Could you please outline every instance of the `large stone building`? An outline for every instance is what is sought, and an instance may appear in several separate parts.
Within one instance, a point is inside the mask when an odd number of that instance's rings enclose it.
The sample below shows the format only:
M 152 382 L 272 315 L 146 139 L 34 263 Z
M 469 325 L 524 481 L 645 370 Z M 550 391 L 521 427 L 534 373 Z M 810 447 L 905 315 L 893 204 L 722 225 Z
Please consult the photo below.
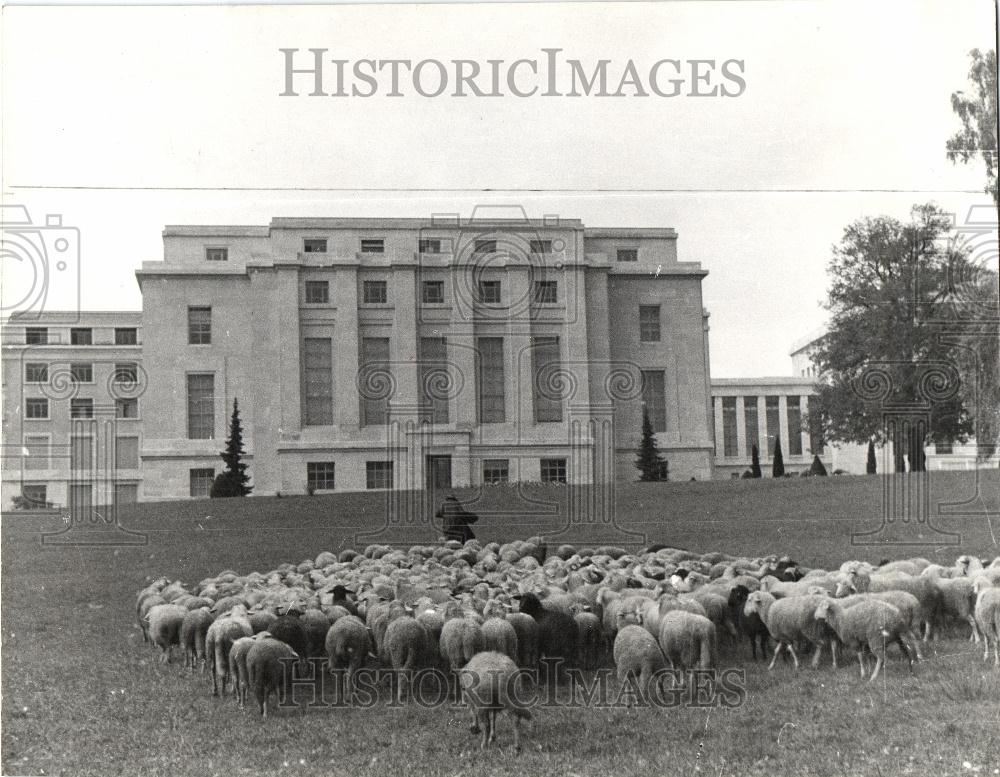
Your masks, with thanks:
M 141 477 L 138 499 L 153 500 L 203 496 L 221 467 L 219 454 L 234 400 L 239 400 L 255 494 L 463 486 L 509 481 L 604 482 L 636 479 L 635 454 L 645 406 L 673 479 L 710 478 L 713 466 L 707 315 L 702 307 L 702 267 L 677 259 L 677 234 L 671 229 L 589 229 L 576 219 L 451 219 L 277 218 L 262 227 L 186 226 L 165 228 L 163 261 L 144 262 L 136 274 L 142 293 Z M 5 418 L 22 416 L 22 406 L 5 400 Z M 110 320 L 139 314 L 102 314 Z

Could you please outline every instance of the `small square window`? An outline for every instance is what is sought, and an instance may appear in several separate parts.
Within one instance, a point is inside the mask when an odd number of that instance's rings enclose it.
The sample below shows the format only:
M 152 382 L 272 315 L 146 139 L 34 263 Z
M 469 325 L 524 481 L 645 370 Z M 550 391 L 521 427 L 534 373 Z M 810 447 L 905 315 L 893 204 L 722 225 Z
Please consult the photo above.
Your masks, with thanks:
M 541 304 L 552 304 L 557 302 L 557 281 L 536 281 L 534 284 L 534 302 Z
M 27 363 L 25 366 L 25 382 L 32 383 L 48 383 L 48 365 L 44 363 Z
M 25 343 L 29 345 L 43 345 L 48 344 L 48 331 L 47 327 L 26 327 L 25 332 Z
M 442 253 L 442 241 L 439 239 L 419 239 L 418 244 L 418 252 L 425 254 L 438 254 Z
M 533 254 L 547 254 L 552 253 L 552 240 L 530 240 L 529 243 L 530 252 Z
M 479 281 L 479 302 L 487 304 L 499 304 L 501 301 L 501 282 L 497 280 L 492 280 L 488 281 Z
M 70 366 L 70 376 L 72 381 L 79 383 L 93 383 L 93 365 L 90 363 L 72 363 Z
M 439 304 L 444 302 L 444 281 L 424 281 L 422 285 L 422 301 L 426 304 Z
M 305 281 L 305 301 L 309 304 L 325 304 L 329 302 L 329 281 Z
M 75 398 L 70 400 L 70 415 L 71 419 L 88 418 L 93 418 L 93 399 L 89 398 Z
M 638 262 L 638 249 L 634 248 L 618 248 L 616 254 L 617 262 Z
M 393 461 L 368 461 L 366 464 L 366 483 L 367 489 L 381 489 L 393 487 Z
M 138 400 L 134 398 L 120 398 L 115 400 L 116 418 L 123 419 L 134 419 L 139 417 L 138 406 Z
M 656 305 L 639 305 L 640 331 L 640 342 L 657 342 L 661 339 L 660 316 L 660 306 Z
M 488 239 L 484 240 L 474 240 L 474 254 L 483 254 L 496 253 L 497 249 L 497 241 Z
M 304 253 L 327 253 L 327 238 L 305 238 L 303 242 L 303 249 Z
M 70 341 L 72 345 L 92 345 L 92 328 L 71 328 L 70 333 Z
M 228 261 L 228 249 L 221 247 L 207 247 L 205 250 L 205 256 L 207 261 Z
M 23 484 L 21 490 L 21 495 L 26 504 L 27 509 L 42 509 L 53 506 L 47 500 L 47 486 L 44 484 Z
M 387 282 L 374 280 L 370 281 L 367 280 L 363 282 L 363 300 L 365 304 L 386 304 L 387 300 Z
M 200 498 L 209 497 L 215 476 L 214 468 L 198 468 L 189 470 L 189 485 L 191 497 Z
M 360 242 L 361 252 L 364 253 L 380 254 L 384 253 L 384 239 L 362 239 Z
M 129 362 L 131 363 L 116 363 L 114 373 L 114 382 L 134 385 L 138 385 L 138 364 Z
M 26 398 L 25 414 L 27 419 L 49 419 L 49 410 L 48 399 L 44 398 Z
M 567 483 L 567 470 L 565 458 L 544 458 L 540 460 L 540 469 L 541 481 L 544 483 Z
M 509 460 L 505 459 L 485 459 L 482 464 L 483 478 L 483 483 L 486 485 L 500 484 L 509 482 Z
M 115 328 L 115 345 L 137 345 L 137 328 Z
M 309 462 L 307 465 L 307 487 L 310 491 L 323 490 L 335 490 L 335 462 Z

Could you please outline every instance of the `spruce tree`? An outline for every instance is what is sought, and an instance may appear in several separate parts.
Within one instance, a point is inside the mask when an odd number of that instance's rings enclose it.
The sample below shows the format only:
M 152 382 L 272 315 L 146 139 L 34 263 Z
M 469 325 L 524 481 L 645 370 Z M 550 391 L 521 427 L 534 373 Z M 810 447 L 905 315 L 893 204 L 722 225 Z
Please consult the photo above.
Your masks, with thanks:
M 659 455 L 651 422 L 647 411 L 644 406 L 643 411 L 642 432 L 635 465 L 640 471 L 640 481 L 645 482 L 657 481 L 661 480 L 661 474 L 666 462 Z
M 247 496 L 251 493 L 250 478 L 247 472 L 248 465 L 242 460 L 245 453 L 243 445 L 243 434 L 237 399 L 234 399 L 233 411 L 230 423 L 230 432 L 226 442 L 226 448 L 220 454 L 226 466 L 224 471 L 218 475 L 212 485 L 211 496 L 216 497 Z
M 762 474 L 759 457 L 759 451 L 757 445 L 753 445 L 751 452 L 751 473 L 753 478 L 761 478 Z
M 810 475 L 815 476 L 827 476 L 827 470 L 817 454 L 814 457 L 810 470 Z
M 877 471 L 874 441 L 870 440 L 868 446 L 867 453 L 866 474 L 876 474 Z
M 783 477 L 785 472 L 782 451 L 780 443 L 780 439 L 776 439 L 773 458 L 772 471 L 772 476 L 776 478 Z

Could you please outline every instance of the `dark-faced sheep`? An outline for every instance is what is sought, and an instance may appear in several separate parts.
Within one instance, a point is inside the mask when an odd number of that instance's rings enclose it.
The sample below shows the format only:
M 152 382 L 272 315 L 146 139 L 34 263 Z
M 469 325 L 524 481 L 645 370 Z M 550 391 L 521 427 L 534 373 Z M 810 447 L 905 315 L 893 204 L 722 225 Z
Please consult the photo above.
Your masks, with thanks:
M 538 647 L 540 659 L 553 659 L 558 662 L 557 673 L 563 672 L 574 659 L 577 640 L 576 622 L 570 613 L 559 608 L 547 609 L 534 593 L 525 593 L 520 598 L 520 611 L 532 617 L 537 622 L 539 631 Z M 555 681 L 555 673 L 548 680 Z
M 744 609 L 746 602 L 752 592 L 746 585 L 738 584 L 730 590 L 727 604 L 730 610 L 731 617 L 736 621 L 738 631 L 749 639 L 753 658 L 757 660 L 757 649 L 759 644 L 761 658 L 766 659 L 770 635 L 766 625 L 757 612 L 746 613 Z
M 516 661 L 520 668 L 533 671 L 537 668 L 539 659 L 539 628 L 536 620 L 524 612 L 513 612 L 507 614 L 505 619 L 511 624 L 517 636 L 518 654 Z

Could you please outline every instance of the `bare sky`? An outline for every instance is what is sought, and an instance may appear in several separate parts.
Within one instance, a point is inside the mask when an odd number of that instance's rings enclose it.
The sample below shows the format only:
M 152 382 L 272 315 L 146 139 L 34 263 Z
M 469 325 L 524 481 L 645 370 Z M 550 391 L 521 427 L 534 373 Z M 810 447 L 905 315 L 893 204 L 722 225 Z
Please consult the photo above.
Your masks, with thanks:
M 719 377 L 789 374 L 791 342 L 822 325 L 829 248 L 853 219 L 883 213 L 905 217 L 912 203 L 934 201 L 962 217 L 970 205 L 984 202 L 982 165 L 954 166 L 945 158 L 944 142 L 959 127 L 948 102 L 952 91 L 966 87 L 969 49 L 993 47 L 995 9 L 990 1 L 775 2 L 287 7 L 5 8 L 3 31 L 3 187 L 5 202 L 26 204 L 37 223 L 53 212 L 81 233 L 80 275 L 85 309 L 141 307 L 133 272 L 141 262 L 162 257 L 161 230 L 166 223 L 265 224 L 275 215 L 416 216 L 455 211 L 468 215 L 477 203 L 521 203 L 530 215 L 559 214 L 596 226 L 670 226 L 678 229 L 680 258 L 706 266 L 705 303 L 712 315 L 712 372 Z M 282 98 L 283 64 L 278 48 L 326 48 L 338 58 L 539 59 L 543 48 L 562 48 L 562 57 L 649 65 L 659 59 L 742 59 L 748 88 L 739 98 L 389 98 Z M 67 305 L 66 290 L 54 285 L 48 307 Z M 5 273 L 5 305 L 13 285 Z

